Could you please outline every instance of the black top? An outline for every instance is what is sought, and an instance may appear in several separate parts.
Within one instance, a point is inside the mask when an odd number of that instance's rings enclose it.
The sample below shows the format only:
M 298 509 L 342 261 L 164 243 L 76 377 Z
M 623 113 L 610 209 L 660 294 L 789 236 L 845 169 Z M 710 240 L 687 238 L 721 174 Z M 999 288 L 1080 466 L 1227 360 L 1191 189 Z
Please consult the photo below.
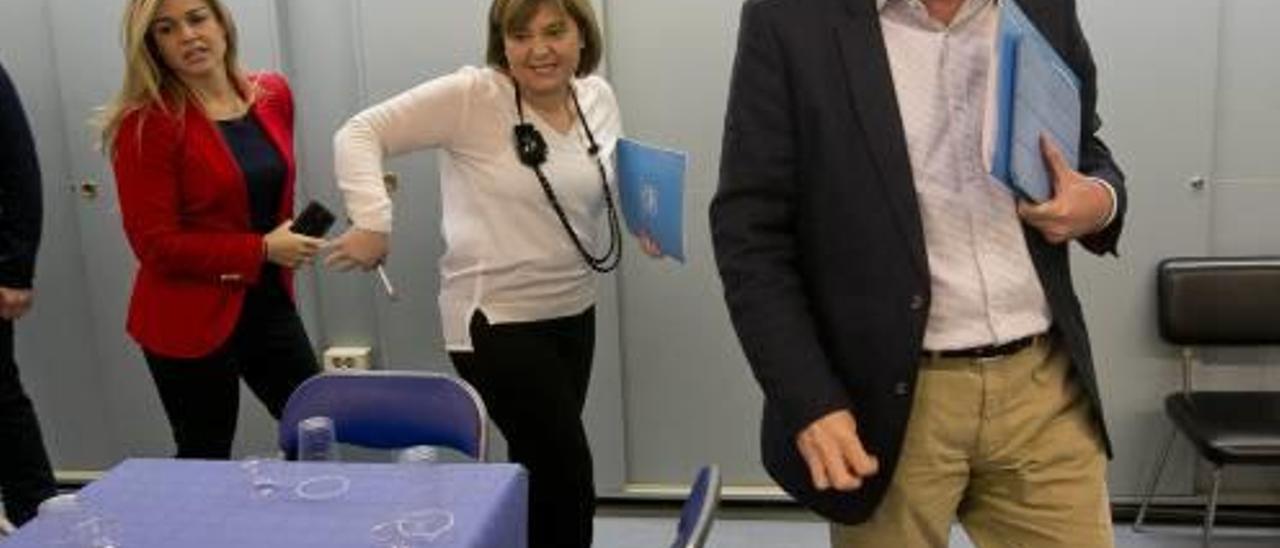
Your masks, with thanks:
M 282 158 L 255 117 L 250 114 L 237 119 L 218 121 L 217 125 L 243 174 L 248 193 L 250 214 L 250 226 L 256 233 L 265 234 L 276 228 L 287 168 Z M 277 279 L 278 265 L 264 261 L 259 278 L 264 281 Z M 278 283 L 260 283 L 253 289 L 262 290 L 276 290 L 282 288 Z
M 250 114 L 238 119 L 218 121 L 218 126 L 239 167 L 243 173 L 248 192 L 250 211 L 250 225 L 255 232 L 265 234 L 275 228 L 287 168 L 282 158 L 256 119 Z
M 30 288 L 41 231 L 42 212 L 41 176 L 32 135 L 15 89 L 4 68 L 0 65 L 0 286 L 14 288 Z

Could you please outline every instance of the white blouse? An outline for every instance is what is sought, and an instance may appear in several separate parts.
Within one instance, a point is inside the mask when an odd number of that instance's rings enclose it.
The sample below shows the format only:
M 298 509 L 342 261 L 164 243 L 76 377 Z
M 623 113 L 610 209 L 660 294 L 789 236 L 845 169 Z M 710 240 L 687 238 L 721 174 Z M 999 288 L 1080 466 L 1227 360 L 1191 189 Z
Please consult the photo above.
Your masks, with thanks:
M 595 278 L 556 216 L 533 171 L 519 162 L 515 152 L 512 128 L 518 122 L 513 84 L 508 76 L 492 68 L 464 67 L 457 72 L 429 81 L 366 110 L 349 120 L 335 135 L 335 170 L 354 226 L 388 234 L 392 227 L 392 205 L 382 182 L 383 158 L 427 148 L 438 148 L 446 254 L 440 259 L 441 285 L 439 303 L 447 351 L 471 351 L 469 321 L 478 309 L 494 324 L 552 319 L 581 313 L 595 303 Z M 576 234 L 590 252 L 601 253 L 597 244 L 605 203 L 599 173 L 580 119 L 565 134 L 554 129 L 526 105 L 524 117 L 542 133 L 548 145 L 547 162 L 541 166 Z M 618 104 L 610 85 L 597 75 L 573 81 L 585 119 L 599 146 L 611 190 L 614 186 L 614 156 L 621 126 Z

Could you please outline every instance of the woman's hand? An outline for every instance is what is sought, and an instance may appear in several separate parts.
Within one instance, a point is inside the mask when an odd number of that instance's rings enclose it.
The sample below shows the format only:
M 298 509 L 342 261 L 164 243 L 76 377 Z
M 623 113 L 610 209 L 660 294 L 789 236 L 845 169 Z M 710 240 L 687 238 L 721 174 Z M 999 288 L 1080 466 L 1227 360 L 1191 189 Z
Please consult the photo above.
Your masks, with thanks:
M 331 251 L 325 260 L 325 265 L 339 271 L 348 271 L 357 267 L 365 271 L 372 270 L 382 263 L 389 251 L 389 239 L 388 234 L 360 228 L 353 227 L 334 240 Z
M 638 238 L 642 252 L 651 258 L 657 259 L 663 256 L 662 250 L 659 244 L 646 232 L 641 232 Z
M 326 242 L 322 239 L 303 235 L 291 231 L 292 220 L 288 220 L 278 226 L 263 237 L 265 255 L 267 260 L 283 267 L 293 269 L 311 261 Z

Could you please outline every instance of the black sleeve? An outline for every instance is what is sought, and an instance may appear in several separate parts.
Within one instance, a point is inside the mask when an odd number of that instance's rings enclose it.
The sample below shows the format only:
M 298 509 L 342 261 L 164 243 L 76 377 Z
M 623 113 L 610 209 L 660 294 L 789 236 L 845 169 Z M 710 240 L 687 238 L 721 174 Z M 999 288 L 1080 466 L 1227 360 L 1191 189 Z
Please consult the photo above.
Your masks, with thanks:
M 1094 254 L 1117 253 L 1117 246 L 1123 226 L 1127 205 L 1127 197 L 1124 174 L 1114 160 L 1109 149 L 1097 135 L 1103 124 L 1097 112 L 1098 90 L 1096 68 L 1089 46 L 1081 28 L 1074 1 L 1069 7 L 1071 52 L 1070 62 L 1078 72 L 1082 83 L 1081 100 L 1081 120 L 1080 173 L 1102 179 L 1111 184 L 1116 193 L 1116 216 L 1108 227 L 1097 233 L 1081 238 L 1080 243 Z
M 798 429 L 835 410 L 849 408 L 848 391 L 836 375 L 821 343 L 798 260 L 801 246 L 796 229 L 797 197 L 801 183 L 794 130 L 796 123 L 784 49 L 770 8 L 779 8 L 779 3 L 748 1 L 743 8 L 725 122 L 718 187 L 710 208 L 710 223 L 715 254 L 732 323 L 755 376 L 767 399 Z
M 17 93 L 6 71 L 0 65 L 0 286 L 28 289 L 31 285 L 41 229 L 42 215 L 41 178 L 33 138 Z

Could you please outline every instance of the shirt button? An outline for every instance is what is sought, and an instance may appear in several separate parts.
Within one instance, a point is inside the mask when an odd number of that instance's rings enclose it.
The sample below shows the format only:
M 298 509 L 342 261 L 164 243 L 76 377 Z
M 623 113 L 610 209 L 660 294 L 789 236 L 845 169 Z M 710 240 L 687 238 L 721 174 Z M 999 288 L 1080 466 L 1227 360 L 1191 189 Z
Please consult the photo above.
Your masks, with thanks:
M 925 298 L 921 295 L 917 294 L 917 295 L 912 296 L 910 303 L 911 310 L 918 311 L 924 308 L 925 302 Z
M 895 384 L 894 389 L 894 395 L 902 397 L 907 396 L 910 392 L 908 384 L 905 382 L 900 382 Z

